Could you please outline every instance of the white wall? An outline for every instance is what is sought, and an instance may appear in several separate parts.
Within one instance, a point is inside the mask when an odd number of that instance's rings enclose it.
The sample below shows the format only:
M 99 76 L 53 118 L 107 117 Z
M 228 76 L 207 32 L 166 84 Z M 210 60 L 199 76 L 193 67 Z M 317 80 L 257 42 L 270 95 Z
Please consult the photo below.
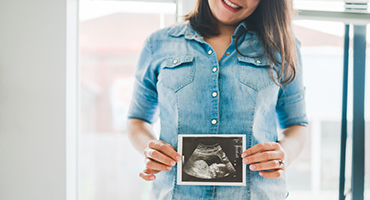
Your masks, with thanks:
M 76 125 L 67 121 L 71 119 L 76 120 L 76 110 L 66 110 L 76 106 L 76 57 L 73 52 L 76 48 L 77 0 L 61 0 L 57 1 L 45 0 L 24 1 L 18 0 L 0 1 L 0 200 L 52 200 L 72 199 L 76 196 L 74 189 L 76 173 L 75 174 Z M 71 91 L 66 88 L 66 79 L 70 80 Z M 70 152 L 65 151 L 68 144 Z M 69 14 L 67 18 L 67 7 Z
M 197 0 L 178 0 L 178 6 L 179 12 L 177 13 L 181 16 L 185 15 L 191 11 L 195 6 Z

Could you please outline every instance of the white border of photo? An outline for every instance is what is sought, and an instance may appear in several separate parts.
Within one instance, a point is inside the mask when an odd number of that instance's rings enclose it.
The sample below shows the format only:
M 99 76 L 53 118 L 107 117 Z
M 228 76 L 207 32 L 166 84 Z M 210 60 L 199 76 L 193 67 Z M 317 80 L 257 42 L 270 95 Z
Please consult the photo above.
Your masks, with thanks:
M 180 185 L 208 185 L 229 186 L 246 186 L 246 166 L 241 161 L 242 167 L 242 181 L 240 182 L 198 182 L 182 181 L 182 173 L 183 159 L 177 163 L 177 184 Z M 242 134 L 179 134 L 178 137 L 178 152 L 181 156 L 182 155 L 183 140 L 184 137 L 229 137 L 227 138 L 236 137 L 241 137 L 242 139 L 242 151 L 241 153 L 246 150 L 246 135 Z

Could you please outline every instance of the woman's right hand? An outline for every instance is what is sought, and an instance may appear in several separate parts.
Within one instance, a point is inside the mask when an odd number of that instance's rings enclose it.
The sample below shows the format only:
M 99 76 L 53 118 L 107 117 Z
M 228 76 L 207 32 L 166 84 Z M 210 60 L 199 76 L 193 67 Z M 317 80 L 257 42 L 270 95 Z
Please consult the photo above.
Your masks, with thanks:
M 147 181 L 151 181 L 155 179 L 157 177 L 153 174 L 155 174 L 161 171 L 168 171 L 172 169 L 172 168 L 176 163 L 177 162 L 181 160 L 181 155 L 175 151 L 173 146 L 164 142 L 160 140 L 151 140 L 144 151 L 146 167 L 146 169 L 138 175 L 142 178 Z

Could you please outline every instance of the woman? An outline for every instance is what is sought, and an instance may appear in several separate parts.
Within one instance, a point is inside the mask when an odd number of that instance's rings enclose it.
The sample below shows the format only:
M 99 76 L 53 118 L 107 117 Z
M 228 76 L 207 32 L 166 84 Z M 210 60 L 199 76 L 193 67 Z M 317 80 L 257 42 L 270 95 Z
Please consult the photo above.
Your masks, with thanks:
M 255 199 L 259 200 L 278 199 L 285 199 L 288 194 L 285 183 L 285 170 L 289 165 L 301 152 L 306 139 L 306 128 L 308 124 L 306 116 L 300 52 L 300 43 L 294 36 L 291 26 L 293 12 L 291 0 L 198 0 L 195 10 L 188 14 L 185 22 L 157 31 L 147 38 L 135 73 L 136 79 L 134 94 L 130 107 L 128 125 L 130 138 L 135 147 L 145 155 L 146 168 L 140 175 L 144 180 L 153 181 L 153 199 Z M 177 143 L 177 134 L 245 134 L 247 139 L 247 149 L 242 153 L 243 163 L 247 165 L 246 186 L 193 186 L 176 184 L 176 163 L 182 159 L 176 151 Z M 161 131 L 159 141 L 153 135 L 152 123 L 160 117 Z M 277 124 L 279 124 L 284 137 L 278 141 Z

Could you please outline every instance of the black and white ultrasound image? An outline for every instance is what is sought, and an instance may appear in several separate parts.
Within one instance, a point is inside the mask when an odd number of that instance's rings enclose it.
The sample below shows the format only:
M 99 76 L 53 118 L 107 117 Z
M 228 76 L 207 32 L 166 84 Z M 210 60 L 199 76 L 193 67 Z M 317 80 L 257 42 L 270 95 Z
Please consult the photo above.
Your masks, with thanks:
M 234 182 L 238 183 L 242 182 L 243 175 L 242 172 L 242 160 L 241 156 L 242 150 L 242 144 L 243 140 L 242 137 L 183 137 L 182 155 L 184 160 L 182 168 L 182 181 L 185 182 L 230 182 L 230 183 Z

